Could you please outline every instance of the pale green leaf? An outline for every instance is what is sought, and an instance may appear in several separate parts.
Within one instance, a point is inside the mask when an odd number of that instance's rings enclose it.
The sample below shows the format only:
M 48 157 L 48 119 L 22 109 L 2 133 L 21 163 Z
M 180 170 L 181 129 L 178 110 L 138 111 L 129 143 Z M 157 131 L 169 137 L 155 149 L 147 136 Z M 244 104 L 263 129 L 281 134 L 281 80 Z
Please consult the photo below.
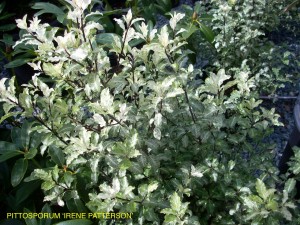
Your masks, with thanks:
M 181 208 L 181 204 L 182 206 L 181 200 L 179 196 L 176 192 L 174 192 L 170 199 L 170 203 L 171 207 L 174 211 L 179 212 Z
M 256 190 L 260 197 L 265 201 L 267 200 L 268 196 L 267 188 L 266 187 L 263 181 L 259 179 L 257 179 L 256 184 Z
M 294 189 L 296 184 L 296 180 L 292 178 L 291 178 L 287 180 L 285 184 L 284 189 L 287 193 L 291 193 Z

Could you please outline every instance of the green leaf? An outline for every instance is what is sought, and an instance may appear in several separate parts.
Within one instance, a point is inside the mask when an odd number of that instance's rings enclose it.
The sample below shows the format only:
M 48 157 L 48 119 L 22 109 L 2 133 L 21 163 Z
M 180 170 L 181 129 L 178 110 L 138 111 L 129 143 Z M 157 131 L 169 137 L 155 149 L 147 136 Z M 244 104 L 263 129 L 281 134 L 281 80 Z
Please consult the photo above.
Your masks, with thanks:
M 291 193 L 294 189 L 296 184 L 296 180 L 292 178 L 290 178 L 290 180 L 289 178 L 285 184 L 284 189 L 287 193 Z
M 170 224 L 168 223 L 172 224 L 176 224 L 177 220 L 177 219 L 176 215 L 167 214 L 169 215 L 165 215 L 164 220 L 164 225 L 166 223 Z
M 170 203 L 171 207 L 174 211 L 179 212 L 181 208 L 181 200 L 179 196 L 176 192 L 174 192 L 170 199 Z
M 58 133 L 63 134 L 63 133 L 67 133 L 73 131 L 75 127 L 73 124 L 64 124 L 59 130 L 58 128 Z
M 6 2 L 4 1 L 0 3 L 0 12 L 1 14 L 6 4 Z
M 109 47 L 113 47 L 112 46 L 115 41 L 114 42 L 114 37 L 116 37 L 120 39 L 122 38 L 118 35 L 113 33 L 101 33 L 96 36 L 96 40 L 98 44 L 105 45 Z
M 69 187 L 70 187 L 75 178 L 69 171 L 68 171 L 64 173 L 63 178 L 65 184 Z
M 194 8 L 194 13 L 195 11 L 198 15 L 200 13 L 201 5 L 199 1 L 197 1 L 196 3 L 195 1 Z
M 110 83 L 111 85 L 114 89 L 114 94 L 117 94 L 121 92 L 124 88 L 126 86 L 127 82 L 124 77 L 120 76 L 115 76 L 111 79 Z
M 237 0 L 228 0 L 228 4 L 231 6 L 234 6 L 235 5 Z
M 158 127 L 155 127 L 153 130 L 153 135 L 156 139 L 160 140 L 161 138 L 161 134 L 162 136 L 161 131 Z
M 12 35 L 7 34 L 3 34 L 3 39 L 0 40 L 2 42 L 7 46 L 11 46 L 15 44 L 14 43 Z
M 28 164 L 28 160 L 23 158 L 22 159 L 18 159 L 14 165 L 12 169 L 11 179 L 11 183 L 13 187 L 17 186 L 22 180 L 27 170 Z
M 31 123 L 26 120 L 23 124 L 21 128 L 21 139 L 23 146 L 26 146 L 24 147 L 29 148 L 30 138 L 30 129 L 32 125 Z
M 293 217 L 289 210 L 285 207 L 284 206 L 281 210 L 281 212 L 285 219 L 289 221 L 292 221 L 292 217 Z
M 25 219 L 25 221 L 26 225 L 38 225 L 37 219 L 33 218 L 31 219 Z M 31 211 L 26 208 L 24 208 L 24 213 L 33 213 Z
M 199 29 L 194 25 L 192 25 L 188 27 L 188 29 L 182 33 L 182 37 L 185 39 L 187 39 Z
M 46 203 L 43 207 L 41 211 L 42 213 L 46 213 L 51 214 L 52 212 L 51 207 Z M 51 219 L 49 218 L 47 219 L 41 219 L 39 225 L 51 225 L 52 223 L 51 224 Z
M 203 34 L 205 39 L 210 43 L 212 44 L 214 40 L 215 36 L 215 35 L 211 29 L 203 24 L 204 23 L 199 23 L 199 28 L 202 33 Z
M 141 44 L 145 42 L 143 39 L 139 38 L 140 39 L 135 39 L 130 41 L 129 43 L 130 47 L 136 47 L 136 46 Z
M 61 23 L 63 23 L 64 19 L 66 16 L 66 15 L 62 9 L 53 4 L 46 2 L 37 2 L 31 7 L 34 9 L 38 9 L 39 11 L 34 15 L 37 16 L 47 13 L 54 14 L 57 18 L 57 20 Z
M 35 157 L 38 151 L 36 150 L 38 149 L 29 149 L 29 151 L 25 153 L 25 158 L 27 159 L 31 159 Z
M 55 187 L 56 184 L 55 183 L 53 180 L 46 180 L 48 181 L 44 181 L 41 186 L 42 190 L 48 191 L 49 190 Z
M 15 13 L 8 13 L 6 12 L 1 15 L 0 16 L 0 20 L 4 20 L 11 17 L 15 15 Z M 9 25 L 11 25 L 10 23 Z M 16 25 L 15 26 L 16 28 Z
M 31 136 L 29 148 L 33 149 L 37 149 L 38 147 L 41 143 L 41 136 L 42 135 L 38 134 L 38 132 L 34 132 L 36 133 L 31 134 Z
M 56 225 L 89 225 L 93 224 L 93 222 L 89 220 L 85 219 L 75 219 L 77 220 L 72 220 L 64 221 L 54 224 Z
M 6 114 L 0 118 L 0 124 L 5 120 L 10 117 L 15 116 L 16 116 L 22 113 L 23 112 L 10 112 Z
M 65 165 L 65 158 L 63 153 L 61 149 L 53 145 L 51 145 L 48 152 L 50 156 L 52 161 L 56 163 L 58 166 L 62 166 Z
M 13 151 L 18 149 L 17 148 L 15 144 L 13 143 L 8 142 L 4 141 L 0 141 L 0 154 L 3 154 L 3 152 L 9 151 Z
M 220 69 L 217 74 L 211 73 L 209 77 L 205 80 L 205 85 L 201 86 L 200 88 L 204 91 L 210 92 L 210 93 L 214 94 L 218 94 L 223 88 L 222 86 L 224 82 L 225 81 L 231 78 L 228 74 L 227 76 L 224 69 Z M 214 110 L 218 110 L 212 107 L 214 107 L 214 106 L 213 105 L 208 109 Z M 211 113 L 213 113 L 212 111 Z
M 256 186 L 256 190 L 260 197 L 265 201 L 267 200 L 268 196 L 267 188 L 266 187 L 263 181 L 259 179 L 257 179 Z
M 16 27 L 16 25 L 14 24 L 7 24 L 5 25 L 1 25 L 0 27 L 0 31 L 3 32 L 14 30 Z M 1 17 L 0 19 L 1 21 Z
M 5 161 L 16 156 L 24 154 L 24 152 L 16 150 L 12 150 L 14 151 L 7 151 L 1 152 L 2 155 L 0 157 L 0 162 L 4 162 Z
M 21 137 L 22 137 L 21 130 L 20 128 L 16 127 L 14 127 L 11 132 L 11 138 L 14 143 L 15 143 L 17 147 L 22 149 L 25 148 L 25 147 L 22 142 Z
M 88 211 L 88 210 L 84 204 L 81 199 L 75 198 L 73 198 L 66 201 L 66 203 L 68 208 L 70 212 L 83 213 L 87 213 Z
M 271 200 L 266 204 L 266 208 L 269 210 L 276 211 L 278 208 L 278 204 L 275 200 Z
M 41 181 L 33 181 L 31 182 L 26 182 L 22 183 L 16 192 L 15 199 L 17 205 L 19 205 L 26 200 L 29 196 L 40 188 Z
M 32 60 L 28 58 L 18 58 L 20 59 L 16 59 L 12 61 L 5 65 L 5 68 L 13 68 L 21 66 L 25 64 L 30 61 Z

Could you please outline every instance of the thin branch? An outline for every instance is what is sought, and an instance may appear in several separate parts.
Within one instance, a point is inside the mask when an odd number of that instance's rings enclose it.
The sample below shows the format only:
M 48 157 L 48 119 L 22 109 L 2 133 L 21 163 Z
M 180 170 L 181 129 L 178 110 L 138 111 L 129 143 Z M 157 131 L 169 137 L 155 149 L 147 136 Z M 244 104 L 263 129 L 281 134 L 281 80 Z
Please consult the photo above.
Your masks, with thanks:
M 193 121 L 196 125 L 196 118 L 194 114 L 190 105 L 190 103 L 188 95 L 186 89 L 184 89 L 185 96 L 189 109 L 189 111 L 191 115 Z

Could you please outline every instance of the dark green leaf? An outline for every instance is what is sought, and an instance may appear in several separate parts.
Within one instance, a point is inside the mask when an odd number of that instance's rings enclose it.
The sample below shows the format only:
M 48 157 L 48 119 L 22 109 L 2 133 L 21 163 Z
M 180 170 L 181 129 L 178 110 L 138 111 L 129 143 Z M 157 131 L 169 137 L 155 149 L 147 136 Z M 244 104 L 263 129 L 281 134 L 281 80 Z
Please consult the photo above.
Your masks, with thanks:
M 65 165 L 65 158 L 63 153 L 61 149 L 56 147 L 56 146 L 53 145 L 49 147 L 49 151 L 48 151 L 52 161 L 56 163 L 58 166 L 62 166 Z
M 34 218 L 30 219 L 25 219 L 26 225 L 38 225 L 38 223 L 36 219 Z M 24 208 L 24 213 L 33 213 L 31 211 L 26 208 Z
M 85 207 L 84 203 L 80 200 L 82 199 L 75 198 L 73 198 L 66 201 L 66 203 L 68 208 L 70 212 L 83 213 L 87 213 L 88 211 L 89 210 Z
M 34 181 L 32 182 L 25 182 L 20 185 L 20 188 L 16 191 L 15 200 L 17 205 L 19 205 L 23 202 L 33 193 L 39 189 L 40 185 L 40 181 Z
M 185 39 L 189 38 L 191 35 L 195 33 L 198 29 L 195 25 L 192 25 L 187 28 L 189 29 L 186 29 L 186 31 L 182 33 L 182 37 Z
M 106 32 L 108 33 L 115 32 L 115 26 L 113 22 L 108 18 L 110 17 L 104 17 L 102 18 L 101 18 L 100 22 L 103 26 Z
M 17 150 L 17 148 L 15 144 L 13 143 L 8 142 L 4 141 L 0 141 L 0 154 L 2 154 L 4 152 L 8 151 L 12 151 Z
M 45 204 L 43 207 L 41 212 L 44 213 L 52 214 L 50 213 L 52 213 L 51 208 L 48 204 Z M 39 225 L 51 225 L 52 223 L 51 224 L 51 219 L 49 218 L 47 219 L 41 219 L 39 223 Z
M 4 13 L 4 14 L 0 16 L 0 20 L 4 20 L 11 17 L 15 15 L 15 13 Z M 9 25 L 11 25 L 10 23 Z M 16 25 L 15 26 L 16 28 Z
M 98 44 L 107 45 L 109 47 L 110 45 L 111 47 L 114 42 L 114 37 L 116 37 L 120 39 L 120 36 L 116 34 L 110 33 L 102 33 L 97 35 L 96 40 Z
M 0 27 L 0 31 L 3 32 L 10 31 L 16 28 L 16 25 L 14 24 L 7 24 L 5 25 L 1 25 Z
M 33 149 L 37 149 L 38 147 L 41 143 L 41 135 L 36 132 L 32 134 L 31 133 L 30 143 L 29 147 Z
M 145 42 L 143 39 L 135 39 L 129 42 L 130 47 L 134 47 Z
M 34 9 L 38 9 L 39 11 L 34 15 L 37 16 L 47 13 L 52 14 L 54 14 L 57 18 L 57 20 L 61 23 L 63 23 L 64 19 L 66 16 L 66 15 L 62 9 L 53 4 L 46 2 L 37 2 L 31 7 Z
M 206 26 L 202 23 L 199 23 L 199 28 L 202 33 L 203 34 L 205 39 L 210 43 L 213 43 L 215 36 L 213 32 L 210 28 Z
M 27 121 L 26 121 L 22 124 L 21 131 L 21 141 L 23 146 L 27 148 L 29 148 L 30 138 L 30 129 L 32 125 L 32 123 L 30 123 Z
M 29 151 L 25 153 L 25 158 L 27 159 L 31 159 L 35 157 L 37 153 L 37 149 L 29 149 Z
M 13 68 L 21 66 L 25 64 L 31 60 L 32 59 L 26 58 L 19 58 L 21 59 L 17 59 L 12 61 L 5 65 L 5 68 Z
M 30 136 L 30 131 L 31 123 L 25 121 L 22 126 L 21 128 L 16 128 L 18 127 L 13 128 L 11 135 L 13 141 L 16 145 L 18 148 L 22 149 L 29 148 Z
M 58 131 L 58 133 L 62 134 L 63 133 L 67 133 L 73 131 L 75 127 L 73 126 L 75 125 L 69 124 L 64 124 Z
M 12 130 L 11 135 L 12 140 L 16 145 L 18 149 L 21 148 L 21 149 L 24 148 L 24 147 L 21 142 L 21 129 L 16 127 L 15 126 Z
M 7 34 L 3 34 L 3 39 L 0 40 L 2 42 L 7 46 L 11 46 L 15 44 L 14 43 L 12 35 Z
M 0 14 L 2 12 L 6 4 L 6 2 L 4 1 L 0 3 Z
M 0 153 L 3 155 L 0 155 L 0 162 L 2 162 L 6 161 L 6 160 L 14 157 L 20 155 L 25 154 L 21 151 L 15 150 L 11 151 L 5 151 Z
M 200 13 L 201 5 L 202 4 L 198 1 L 197 1 L 194 6 L 194 10 L 198 15 Z
M 11 183 L 13 187 L 17 186 L 22 180 L 27 170 L 28 164 L 28 160 L 23 158 L 22 159 L 18 159 L 14 165 L 12 170 L 11 177 Z

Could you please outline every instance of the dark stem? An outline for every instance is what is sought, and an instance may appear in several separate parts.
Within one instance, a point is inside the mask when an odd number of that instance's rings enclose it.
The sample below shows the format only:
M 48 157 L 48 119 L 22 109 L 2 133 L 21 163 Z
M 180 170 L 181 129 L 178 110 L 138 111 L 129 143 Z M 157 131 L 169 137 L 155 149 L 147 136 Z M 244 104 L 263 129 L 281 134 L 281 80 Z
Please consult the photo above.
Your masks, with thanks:
M 192 119 L 194 123 L 195 125 L 196 123 L 196 118 L 194 114 L 190 105 L 190 103 L 188 95 L 186 89 L 184 89 L 185 96 L 189 109 L 190 114 L 191 114 Z

